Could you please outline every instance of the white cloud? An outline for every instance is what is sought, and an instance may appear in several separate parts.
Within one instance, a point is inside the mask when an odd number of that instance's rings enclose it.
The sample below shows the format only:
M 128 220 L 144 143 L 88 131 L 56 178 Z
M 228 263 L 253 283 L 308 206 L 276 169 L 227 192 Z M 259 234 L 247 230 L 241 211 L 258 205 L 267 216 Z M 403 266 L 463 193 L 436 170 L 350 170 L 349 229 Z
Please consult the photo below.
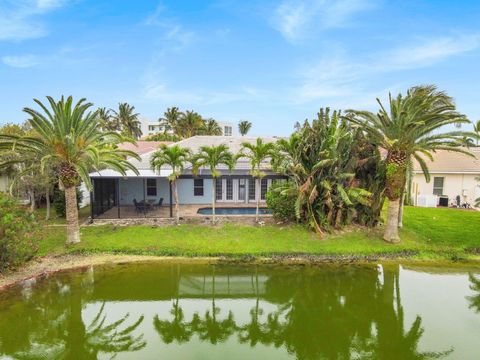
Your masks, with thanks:
M 3 5 L 0 12 L 0 40 L 12 40 L 16 41 L 28 39 L 32 39 L 42 37 L 48 35 L 48 30 L 44 23 L 39 20 L 40 16 L 66 5 L 69 1 L 65 0 L 18 0 L 7 4 Z
M 6 56 L 2 57 L 2 61 L 5 65 L 18 68 L 26 68 L 34 66 L 38 64 L 39 62 L 39 58 L 34 55 L 23 55 L 19 56 Z
M 308 33 L 315 29 L 325 29 L 346 26 L 356 14 L 374 7 L 376 1 L 372 0 L 283 0 L 275 10 L 271 20 L 273 27 L 279 31 L 287 40 L 293 41 L 304 36 Z
M 379 75 L 427 67 L 432 66 L 451 57 L 460 55 L 478 49 L 480 45 L 480 34 L 471 34 L 437 38 L 403 47 L 396 48 L 392 50 L 375 54 L 360 61 L 348 58 L 344 53 L 336 56 L 329 54 L 329 59 L 323 59 L 315 64 L 300 70 L 299 75 L 300 84 L 295 90 L 295 98 L 299 102 L 306 102 L 324 98 L 332 98 L 356 96 L 369 91 L 371 80 Z

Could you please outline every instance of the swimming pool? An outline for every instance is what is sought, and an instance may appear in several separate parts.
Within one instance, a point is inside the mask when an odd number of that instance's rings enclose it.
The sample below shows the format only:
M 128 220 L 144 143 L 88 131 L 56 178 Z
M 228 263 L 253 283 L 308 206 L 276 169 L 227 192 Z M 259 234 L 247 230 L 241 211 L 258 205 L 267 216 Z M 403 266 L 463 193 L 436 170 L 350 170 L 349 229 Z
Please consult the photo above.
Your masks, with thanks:
M 256 211 L 256 207 L 215 207 L 215 215 L 255 215 Z M 207 207 L 198 209 L 197 213 L 203 215 L 212 215 L 213 211 L 211 207 Z M 262 215 L 271 214 L 271 210 L 267 208 L 259 208 L 259 214 Z

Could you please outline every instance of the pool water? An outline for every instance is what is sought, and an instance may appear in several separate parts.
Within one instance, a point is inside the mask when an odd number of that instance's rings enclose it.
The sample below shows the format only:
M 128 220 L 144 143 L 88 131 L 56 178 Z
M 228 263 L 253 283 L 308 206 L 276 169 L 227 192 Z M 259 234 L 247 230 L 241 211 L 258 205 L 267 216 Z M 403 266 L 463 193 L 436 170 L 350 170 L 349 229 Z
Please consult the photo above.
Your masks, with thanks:
M 216 215 L 256 215 L 256 207 L 216 207 L 215 210 Z M 214 210 L 210 207 L 206 207 L 198 209 L 197 213 L 204 215 L 212 215 Z M 267 214 L 271 214 L 271 210 L 267 208 L 259 208 L 259 214 L 263 215 Z
M 464 267 L 431 267 L 387 265 L 340 265 L 302 266 L 207 264 L 180 262 L 151 262 L 87 268 L 81 271 L 61 273 L 37 280 L 32 280 L 0 293 L 0 359 L 212 359 L 437 359 L 479 359 L 480 350 L 480 269 Z

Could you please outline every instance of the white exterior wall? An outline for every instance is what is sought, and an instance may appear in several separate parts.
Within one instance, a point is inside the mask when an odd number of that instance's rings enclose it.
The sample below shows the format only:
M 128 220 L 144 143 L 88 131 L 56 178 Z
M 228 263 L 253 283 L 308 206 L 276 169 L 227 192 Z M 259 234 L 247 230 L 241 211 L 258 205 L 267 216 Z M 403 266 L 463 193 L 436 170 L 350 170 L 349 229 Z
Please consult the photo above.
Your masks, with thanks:
M 203 196 L 194 196 L 194 179 L 193 178 L 189 179 L 177 179 L 177 188 L 179 200 L 179 204 L 211 204 L 212 200 L 212 179 L 203 179 L 204 188 L 204 192 Z
M 164 204 L 169 204 L 169 183 L 167 178 L 156 178 L 157 190 L 157 196 L 146 196 L 146 185 L 144 193 L 144 187 L 143 178 L 131 178 L 125 179 L 121 178 L 119 181 L 120 201 L 120 205 L 133 205 L 133 200 L 134 198 L 138 201 L 145 199 L 150 200 L 158 200 L 163 197 Z
M 419 195 L 432 195 L 433 191 L 434 177 L 444 177 L 444 187 L 443 194 L 449 197 L 449 204 L 456 201 L 457 194 L 461 196 L 461 202 L 467 202 L 474 206 L 474 200 L 480 196 L 480 182 L 475 179 L 480 176 L 480 174 L 463 174 L 431 173 L 431 181 L 427 183 L 422 172 L 414 175 L 412 186 L 412 199 L 415 205 L 415 192 Z

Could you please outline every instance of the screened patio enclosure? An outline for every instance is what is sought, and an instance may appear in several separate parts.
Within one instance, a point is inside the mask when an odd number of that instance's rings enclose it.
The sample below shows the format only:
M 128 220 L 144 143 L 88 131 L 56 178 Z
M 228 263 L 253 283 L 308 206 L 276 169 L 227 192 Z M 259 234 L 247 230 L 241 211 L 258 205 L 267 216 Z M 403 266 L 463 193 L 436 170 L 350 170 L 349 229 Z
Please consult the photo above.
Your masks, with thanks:
M 148 217 L 163 218 L 173 217 L 173 204 L 171 184 L 167 178 L 156 177 L 110 178 L 99 177 L 97 178 L 92 178 L 93 190 L 90 194 L 91 200 L 91 219 L 136 218 Z

